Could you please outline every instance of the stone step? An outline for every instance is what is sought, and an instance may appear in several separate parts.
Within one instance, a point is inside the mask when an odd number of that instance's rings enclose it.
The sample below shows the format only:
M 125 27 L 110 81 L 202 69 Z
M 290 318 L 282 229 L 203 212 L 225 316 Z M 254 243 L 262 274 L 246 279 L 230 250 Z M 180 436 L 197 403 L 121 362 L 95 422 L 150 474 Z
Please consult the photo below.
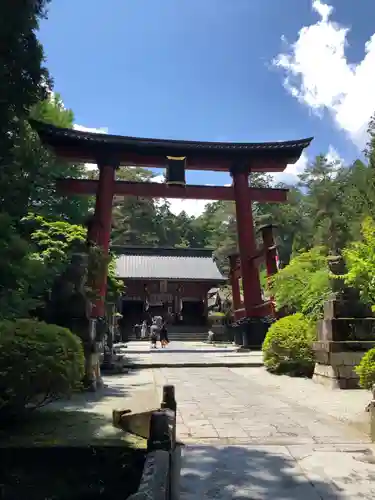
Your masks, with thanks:
M 191 341 L 193 342 L 206 341 L 208 337 L 208 333 L 203 333 L 205 334 L 168 334 L 168 337 L 170 341 Z M 133 335 L 129 337 L 129 341 L 139 341 L 142 339 L 138 339 Z M 150 340 L 148 339 L 147 339 L 143 342 L 147 342 Z

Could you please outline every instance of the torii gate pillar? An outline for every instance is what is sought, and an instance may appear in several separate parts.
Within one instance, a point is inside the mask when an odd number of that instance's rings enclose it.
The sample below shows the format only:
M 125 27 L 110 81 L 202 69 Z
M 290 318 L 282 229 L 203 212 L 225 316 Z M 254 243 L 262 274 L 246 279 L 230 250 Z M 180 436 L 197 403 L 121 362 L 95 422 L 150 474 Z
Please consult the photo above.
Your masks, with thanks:
M 244 301 L 245 317 L 264 316 L 262 295 L 259 274 L 256 263 L 257 253 L 251 202 L 249 195 L 249 175 L 250 171 L 247 164 L 238 163 L 233 165 L 231 169 L 231 173 L 233 180 L 233 184 L 235 200 L 239 251 L 240 255 L 242 279 Z
M 94 284 L 98 297 L 94 300 L 91 317 L 96 318 L 105 316 L 105 300 L 107 288 L 107 268 L 108 266 L 107 259 L 109 251 L 112 221 L 112 207 L 115 188 L 115 171 L 119 164 L 107 161 L 98 162 L 99 174 L 99 178 L 96 195 L 95 211 L 91 227 L 89 229 L 88 239 L 101 249 L 105 263 L 101 270 L 101 274 L 97 278 L 97 282 Z

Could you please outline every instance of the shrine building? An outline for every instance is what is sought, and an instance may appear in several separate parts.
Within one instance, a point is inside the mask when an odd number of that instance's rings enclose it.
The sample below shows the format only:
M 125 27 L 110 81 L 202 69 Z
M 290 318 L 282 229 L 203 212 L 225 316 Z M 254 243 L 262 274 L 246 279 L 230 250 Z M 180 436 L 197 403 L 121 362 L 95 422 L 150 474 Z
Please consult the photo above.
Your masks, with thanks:
M 125 291 L 121 299 L 120 310 L 123 317 L 122 328 L 129 330 L 136 324 L 155 315 L 162 315 L 167 316 L 170 324 L 190 326 L 202 326 L 207 323 L 208 307 L 208 290 L 227 282 L 226 278 L 220 272 L 213 258 L 213 249 L 131 247 L 113 247 L 112 249 L 116 256 L 116 271 L 117 277 L 124 280 Z

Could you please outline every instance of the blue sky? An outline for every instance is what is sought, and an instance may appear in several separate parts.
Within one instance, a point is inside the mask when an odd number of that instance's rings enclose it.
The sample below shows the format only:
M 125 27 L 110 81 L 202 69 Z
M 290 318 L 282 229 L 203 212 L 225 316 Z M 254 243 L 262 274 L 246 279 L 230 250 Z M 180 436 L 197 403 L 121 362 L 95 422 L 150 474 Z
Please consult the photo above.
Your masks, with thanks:
M 49 69 L 66 106 L 73 109 L 77 125 L 96 128 L 105 127 L 110 133 L 136 136 L 221 141 L 261 141 L 284 140 L 314 136 L 314 141 L 308 152 L 308 157 L 327 152 L 350 161 L 359 155 L 365 141 L 365 125 L 375 108 L 375 39 L 371 38 L 374 33 L 375 4 L 374 0 L 330 0 L 327 5 L 316 0 L 108 0 L 51 0 L 48 19 L 41 24 L 39 37 L 44 46 Z M 223 184 L 230 181 L 228 176 L 204 172 L 189 172 L 188 182 Z M 305 167 L 307 156 L 296 167 L 290 168 L 284 179 L 292 182 L 294 174 Z

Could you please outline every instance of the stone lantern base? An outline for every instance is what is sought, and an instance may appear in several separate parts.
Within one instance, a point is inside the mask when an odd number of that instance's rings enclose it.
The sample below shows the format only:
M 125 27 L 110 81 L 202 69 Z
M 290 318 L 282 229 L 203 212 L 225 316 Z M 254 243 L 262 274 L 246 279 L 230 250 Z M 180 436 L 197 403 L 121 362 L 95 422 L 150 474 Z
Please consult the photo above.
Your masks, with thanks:
M 367 351 L 375 346 L 375 341 L 362 341 L 358 342 L 348 341 L 344 342 L 326 341 L 316 341 L 313 345 L 316 361 L 313 377 L 313 381 L 324 385 L 330 388 L 349 389 L 355 389 L 359 388 L 359 378 L 354 369 L 360 362 L 363 356 Z
M 365 317 L 369 312 L 364 309 L 362 305 L 347 301 L 331 299 L 324 306 L 324 319 L 318 322 L 318 341 L 313 343 L 316 362 L 314 371 L 313 380 L 332 388 L 349 389 L 359 388 L 359 378 L 354 369 L 360 362 L 363 356 L 367 351 L 375 346 L 375 317 Z M 345 313 L 353 315 L 355 317 L 344 317 Z

